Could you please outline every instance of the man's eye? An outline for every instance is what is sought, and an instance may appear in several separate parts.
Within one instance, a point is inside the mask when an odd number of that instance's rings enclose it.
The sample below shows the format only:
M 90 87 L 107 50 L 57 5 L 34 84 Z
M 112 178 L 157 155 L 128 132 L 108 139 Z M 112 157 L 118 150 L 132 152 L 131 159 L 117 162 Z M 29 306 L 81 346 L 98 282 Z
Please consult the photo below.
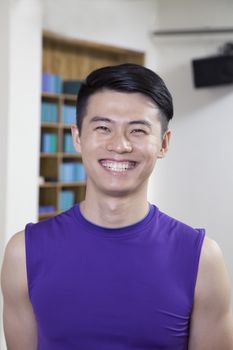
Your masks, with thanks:
M 131 132 L 131 133 L 136 134 L 146 134 L 146 131 L 142 129 L 133 129 Z
M 99 126 L 94 129 L 97 130 L 98 130 L 102 132 L 109 132 L 110 130 L 108 127 L 104 126 Z

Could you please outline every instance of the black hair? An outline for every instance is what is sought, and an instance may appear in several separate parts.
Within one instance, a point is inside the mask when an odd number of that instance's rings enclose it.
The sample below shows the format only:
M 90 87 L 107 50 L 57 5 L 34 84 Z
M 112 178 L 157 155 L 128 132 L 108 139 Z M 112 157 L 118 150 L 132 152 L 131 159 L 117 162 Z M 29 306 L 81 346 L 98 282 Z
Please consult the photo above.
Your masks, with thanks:
M 162 133 L 166 131 L 170 120 L 173 116 L 173 106 L 172 97 L 164 82 L 161 77 L 151 70 L 140 65 L 128 63 L 113 66 L 109 66 L 97 69 L 90 73 L 82 84 L 78 93 L 76 106 L 77 126 L 81 134 L 81 132 L 83 119 L 86 113 L 87 106 L 89 97 L 97 92 L 104 90 L 111 90 L 119 92 L 134 93 L 140 93 L 152 99 L 159 108 L 161 113 Z

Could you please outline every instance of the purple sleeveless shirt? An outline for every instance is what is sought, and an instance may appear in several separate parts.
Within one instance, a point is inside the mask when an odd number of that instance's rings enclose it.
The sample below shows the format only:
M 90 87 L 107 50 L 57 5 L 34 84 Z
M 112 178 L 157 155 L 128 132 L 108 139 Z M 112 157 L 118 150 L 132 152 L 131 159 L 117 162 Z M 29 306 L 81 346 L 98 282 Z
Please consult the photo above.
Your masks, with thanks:
M 100 227 L 87 221 L 81 214 L 78 204 L 69 210 L 55 217 L 35 224 L 27 224 L 25 232 L 27 277 L 29 294 L 38 326 L 38 350 L 124 350 L 133 349 L 137 350 L 158 349 L 183 350 L 188 348 L 189 324 L 194 298 L 194 292 L 201 249 L 204 237 L 204 231 L 194 229 L 162 213 L 152 204 L 148 214 L 142 221 L 127 227 L 112 229 Z

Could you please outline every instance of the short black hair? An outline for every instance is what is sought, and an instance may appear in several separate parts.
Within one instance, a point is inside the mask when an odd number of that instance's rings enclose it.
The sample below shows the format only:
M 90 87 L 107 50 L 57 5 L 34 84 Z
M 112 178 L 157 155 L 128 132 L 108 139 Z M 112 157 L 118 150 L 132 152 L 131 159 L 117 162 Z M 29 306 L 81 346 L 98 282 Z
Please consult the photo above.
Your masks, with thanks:
M 170 120 L 173 116 L 173 104 L 172 97 L 169 91 L 161 77 L 151 70 L 141 65 L 129 63 L 104 67 L 92 71 L 83 82 L 78 93 L 76 107 L 77 126 L 81 134 L 81 132 L 83 119 L 86 113 L 88 101 L 90 96 L 102 90 L 111 90 L 119 92 L 134 93 L 140 93 L 152 99 L 159 108 L 161 113 L 162 133 L 166 131 Z

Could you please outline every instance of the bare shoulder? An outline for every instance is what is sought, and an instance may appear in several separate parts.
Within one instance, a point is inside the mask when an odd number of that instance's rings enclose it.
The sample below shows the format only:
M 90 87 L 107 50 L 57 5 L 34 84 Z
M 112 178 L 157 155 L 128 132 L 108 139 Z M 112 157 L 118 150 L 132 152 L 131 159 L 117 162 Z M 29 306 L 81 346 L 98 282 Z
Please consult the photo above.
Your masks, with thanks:
M 203 302 L 207 306 L 214 303 L 222 307 L 229 305 L 230 301 L 230 280 L 227 269 L 225 264 L 223 255 L 222 251 L 217 243 L 213 240 L 205 236 L 201 253 L 195 295 L 195 299 Z
M 210 238 L 206 236 L 203 242 L 203 245 L 201 254 L 201 258 L 204 262 L 208 263 L 208 260 L 213 261 L 212 259 L 214 258 L 214 260 L 218 259 L 223 257 L 222 252 L 218 244 L 215 240 L 211 239 Z
M 25 262 L 25 235 L 24 231 L 20 231 L 12 236 L 8 242 L 5 250 L 4 259 L 3 265 L 13 265 L 17 265 L 21 263 L 21 264 Z
M 215 300 L 216 298 L 220 301 L 223 296 L 225 301 L 229 302 L 230 294 L 230 281 L 226 266 L 224 260 L 222 251 L 217 243 L 213 240 L 205 236 L 202 249 L 200 258 L 196 289 L 196 297 L 199 299 L 205 299 L 210 302 L 213 298 Z
M 26 264 L 25 251 L 25 236 L 24 231 L 20 231 L 11 237 L 6 247 L 4 257 L 2 268 L 1 277 L 1 282 L 3 293 L 8 295 L 12 290 L 12 294 L 15 289 L 19 289 L 22 293 L 27 291 Z
M 3 317 L 4 331 L 8 350 L 9 349 L 20 349 L 29 350 L 37 349 L 37 324 L 32 305 L 30 301 L 28 290 L 26 266 L 25 243 L 25 237 L 24 230 L 15 234 L 9 241 L 6 247 L 1 276 L 1 284 L 3 295 Z
M 203 244 L 200 258 L 195 294 L 194 303 L 191 318 L 189 345 L 189 350 L 194 350 L 198 349 L 203 350 L 233 350 L 233 320 L 231 308 L 231 301 L 230 280 L 224 260 L 222 252 L 218 244 L 213 240 L 207 237 L 205 237 Z
M 19 232 L 18 232 L 11 237 L 7 244 L 5 254 L 12 255 L 10 256 L 17 254 L 23 254 L 24 248 L 24 240 L 25 234 L 24 230 Z

